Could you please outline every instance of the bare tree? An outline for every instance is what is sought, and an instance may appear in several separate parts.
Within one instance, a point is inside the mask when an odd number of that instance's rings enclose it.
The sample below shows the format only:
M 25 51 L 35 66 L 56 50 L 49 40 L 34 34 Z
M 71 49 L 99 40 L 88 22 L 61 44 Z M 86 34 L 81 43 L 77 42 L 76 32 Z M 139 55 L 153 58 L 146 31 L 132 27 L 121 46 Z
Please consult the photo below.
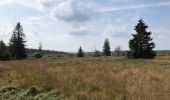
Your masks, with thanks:
M 39 43 L 38 52 L 42 53 L 42 43 L 41 42 Z
M 101 52 L 100 51 L 95 49 L 95 53 L 94 56 L 96 57 L 100 57 L 101 56 Z
M 115 48 L 114 55 L 116 56 L 120 56 L 121 54 L 121 48 L 122 47 L 118 46 Z

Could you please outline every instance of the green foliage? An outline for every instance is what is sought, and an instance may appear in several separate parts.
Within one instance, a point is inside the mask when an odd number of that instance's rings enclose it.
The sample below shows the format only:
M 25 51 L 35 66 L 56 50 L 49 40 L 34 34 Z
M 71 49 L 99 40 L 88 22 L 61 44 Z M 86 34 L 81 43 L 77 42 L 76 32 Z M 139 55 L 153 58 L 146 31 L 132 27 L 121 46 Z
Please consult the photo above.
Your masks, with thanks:
M 1 61 L 10 60 L 10 59 L 7 48 L 4 42 L 1 40 L 0 43 L 0 59 Z
M 56 90 L 53 90 L 51 91 L 44 96 L 41 100 L 43 99 L 44 100 L 63 100 L 63 96 L 64 97 L 60 92 Z
M 1 89 L 0 90 L 0 100 L 63 100 L 64 96 L 58 91 L 52 90 L 54 91 L 45 92 L 39 88 L 37 87 L 31 87 L 27 90 L 20 89 L 15 87 L 7 86 L 9 87 L 5 87 Z
M 5 86 L 7 87 L 2 87 L 0 90 L 0 100 L 15 100 L 14 98 L 16 98 L 16 96 L 20 91 L 20 89 L 16 87 L 10 86 Z M 17 98 L 16 100 L 19 100 Z
M 39 52 L 35 52 L 35 54 L 34 52 L 32 56 L 35 58 L 42 58 L 43 55 Z
M 23 29 L 21 25 L 19 24 L 21 23 L 17 23 L 17 24 L 14 30 L 11 38 L 10 41 L 9 45 L 10 55 L 12 59 L 25 59 L 27 56 L 25 46 L 25 42 L 27 41 L 24 40 L 25 34 L 23 33 Z
M 109 40 L 107 38 L 104 43 L 103 50 L 103 55 L 106 56 L 111 56 L 110 45 Z
M 15 92 L 20 91 L 20 89 L 16 87 L 11 86 L 8 86 L 4 87 L 0 89 L 0 93 L 7 93 L 8 91 L 8 95 L 9 94 L 13 94 Z M 12 93 L 12 92 L 13 92 L 13 93 Z
M 80 57 L 84 57 L 84 53 L 81 46 L 78 51 L 78 52 L 77 56 Z
M 152 42 L 152 39 L 150 35 L 152 34 L 151 32 L 147 32 L 147 30 L 148 26 L 146 25 L 145 24 L 143 20 L 141 19 L 135 27 L 135 30 L 137 34 L 133 34 L 133 40 L 132 38 L 129 42 L 129 46 L 130 50 L 128 53 L 128 56 L 129 58 L 138 59 L 138 58 L 151 59 L 155 57 L 156 55 L 156 54 L 153 50 L 155 47 L 155 43 Z

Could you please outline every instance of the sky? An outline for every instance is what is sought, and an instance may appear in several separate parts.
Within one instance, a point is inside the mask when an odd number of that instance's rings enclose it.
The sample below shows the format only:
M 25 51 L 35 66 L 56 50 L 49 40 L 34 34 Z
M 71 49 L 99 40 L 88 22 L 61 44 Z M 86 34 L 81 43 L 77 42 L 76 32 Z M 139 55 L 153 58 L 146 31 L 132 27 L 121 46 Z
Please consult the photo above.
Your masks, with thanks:
M 170 50 L 170 0 L 0 0 L 0 38 L 8 45 L 12 32 L 17 22 L 20 22 L 23 27 L 26 36 L 25 38 L 27 42 L 26 44 L 27 48 L 38 48 L 39 43 L 41 42 L 43 46 L 43 49 L 61 51 L 72 52 L 76 52 L 81 45 L 83 50 L 88 52 L 96 49 L 101 51 L 103 48 L 104 39 L 108 38 L 110 41 L 111 50 L 113 51 L 118 46 L 120 46 L 122 50 L 128 50 L 128 42 L 132 37 L 135 32 L 134 27 L 137 23 L 139 19 L 143 19 L 148 26 L 149 26 L 148 31 L 152 32 L 153 41 L 155 42 L 156 46 L 155 50 Z

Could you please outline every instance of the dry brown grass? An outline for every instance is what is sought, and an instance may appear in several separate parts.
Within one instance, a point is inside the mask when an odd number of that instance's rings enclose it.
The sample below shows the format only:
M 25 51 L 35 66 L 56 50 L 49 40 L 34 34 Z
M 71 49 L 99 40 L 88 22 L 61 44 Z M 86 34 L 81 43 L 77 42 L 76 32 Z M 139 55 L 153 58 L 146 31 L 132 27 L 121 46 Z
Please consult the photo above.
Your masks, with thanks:
M 48 91 L 49 90 L 57 89 L 63 93 L 65 97 L 65 100 L 166 100 L 170 99 L 170 55 L 165 57 L 160 57 L 153 60 L 129 60 L 125 58 L 103 57 L 98 58 L 92 57 L 79 58 L 73 57 L 74 58 L 69 57 L 55 58 L 46 58 L 39 60 L 32 60 L 16 61 L 0 62 L 0 87 L 11 85 L 18 86 L 22 88 L 27 88 L 31 86 L 37 86 Z

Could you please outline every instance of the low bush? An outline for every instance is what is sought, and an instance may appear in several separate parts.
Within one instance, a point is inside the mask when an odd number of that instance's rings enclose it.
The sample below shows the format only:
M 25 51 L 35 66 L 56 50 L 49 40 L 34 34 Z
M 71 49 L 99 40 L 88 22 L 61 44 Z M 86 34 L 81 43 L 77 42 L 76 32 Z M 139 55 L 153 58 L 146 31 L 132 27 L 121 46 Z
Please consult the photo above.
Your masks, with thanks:
M 10 86 L 6 86 L 8 87 L 4 87 L 0 89 L 0 93 L 13 93 L 19 91 L 19 88 Z
M 9 86 L 8 87 L 4 87 L 0 89 L 0 100 L 63 100 L 64 98 L 64 97 L 61 92 L 54 90 L 50 91 L 46 91 L 39 89 L 41 88 L 35 87 L 31 87 L 26 90 L 24 89 L 20 89 L 15 87 Z
M 43 54 L 42 56 L 42 53 L 38 52 L 35 52 L 35 54 L 34 52 L 32 56 L 35 58 L 42 58 Z

